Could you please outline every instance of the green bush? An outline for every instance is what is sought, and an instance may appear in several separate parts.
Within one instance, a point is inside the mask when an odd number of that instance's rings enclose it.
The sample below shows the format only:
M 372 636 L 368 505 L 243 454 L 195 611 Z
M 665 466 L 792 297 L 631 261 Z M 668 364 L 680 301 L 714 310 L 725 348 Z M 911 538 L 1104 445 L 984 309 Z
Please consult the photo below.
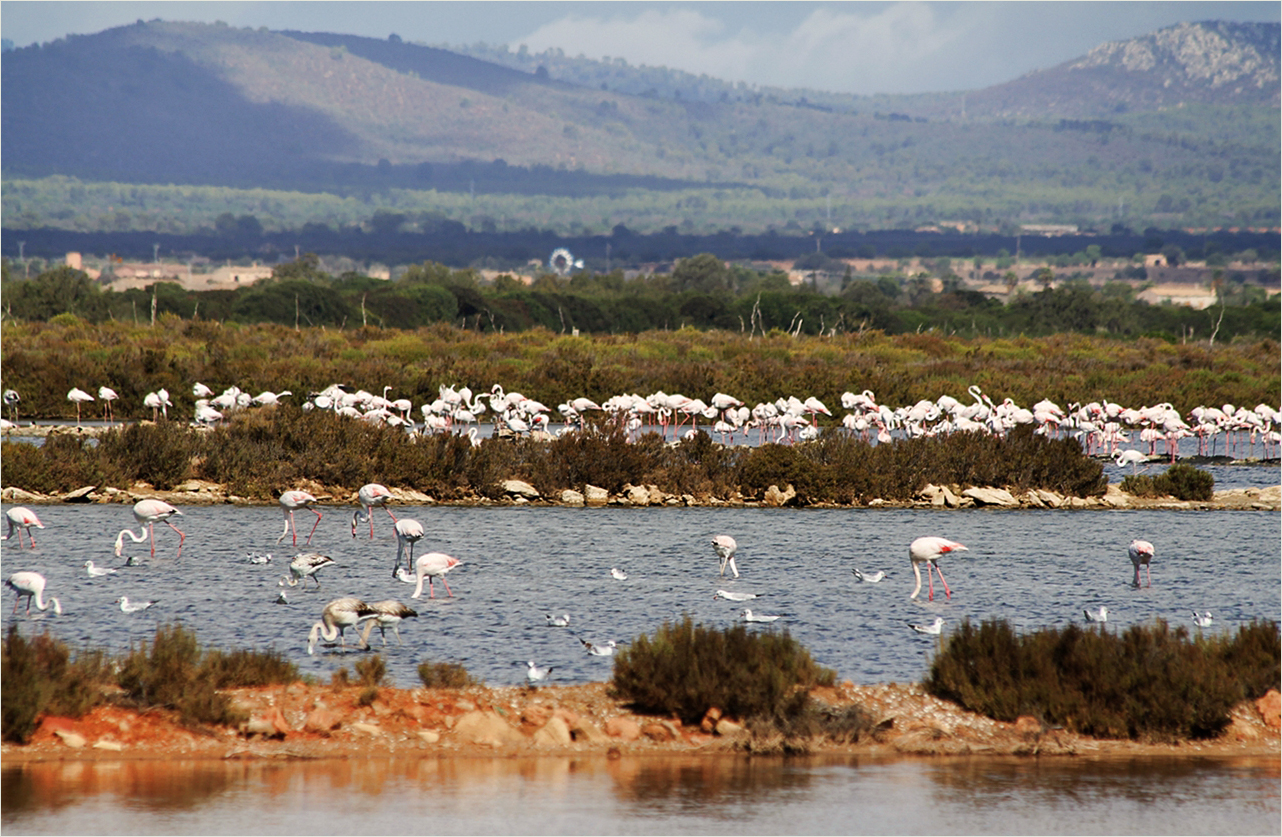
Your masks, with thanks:
M 98 454 L 108 461 L 118 464 L 126 479 L 131 482 L 144 481 L 161 490 L 169 490 L 191 477 L 191 459 L 198 449 L 199 437 L 180 422 L 161 421 L 155 424 L 130 424 L 118 429 L 110 429 L 99 438 Z
M 1164 741 L 1212 737 L 1228 726 L 1231 707 L 1245 698 L 1258 696 L 1269 685 L 1278 686 L 1278 658 L 1282 651 L 1276 623 L 1254 624 L 1240 629 L 1236 637 L 1192 640 L 1184 627 L 1171 630 L 1165 622 L 1130 627 L 1120 634 L 1077 626 L 1041 629 L 1020 637 L 1005 620 L 986 621 L 976 626 L 966 619 L 945 641 L 924 684 L 930 693 L 999 720 L 1011 721 L 1028 714 L 1086 735 Z
M 1152 477 L 1141 475 L 1131 475 L 1124 478 L 1120 486 L 1122 490 L 1133 495 L 1143 497 L 1159 497 L 1170 496 L 1187 501 L 1214 499 L 1214 477 L 1210 473 L 1180 462 L 1171 466 L 1162 474 Z
M 25 744 L 36 728 L 38 718 L 43 714 L 80 717 L 101 700 L 100 687 L 107 682 L 105 655 L 99 652 L 83 652 L 73 659 L 66 645 L 45 633 L 28 640 L 17 633 L 16 626 L 11 625 L 3 643 L 3 658 L 0 664 L 0 739 Z
M 712 706 L 738 718 L 794 714 L 798 693 L 817 685 L 833 685 L 836 673 L 814 663 L 808 652 L 785 631 L 750 631 L 742 624 L 723 629 L 697 625 L 687 616 L 680 624 L 664 623 L 651 638 L 643 635 L 616 653 L 610 691 L 617 697 L 630 701 L 641 711 L 679 716 L 683 722 L 697 723 Z
M 457 663 L 434 663 L 425 659 L 417 668 L 420 679 L 424 686 L 430 688 L 460 688 L 476 685 L 480 683 L 468 673 L 465 667 Z

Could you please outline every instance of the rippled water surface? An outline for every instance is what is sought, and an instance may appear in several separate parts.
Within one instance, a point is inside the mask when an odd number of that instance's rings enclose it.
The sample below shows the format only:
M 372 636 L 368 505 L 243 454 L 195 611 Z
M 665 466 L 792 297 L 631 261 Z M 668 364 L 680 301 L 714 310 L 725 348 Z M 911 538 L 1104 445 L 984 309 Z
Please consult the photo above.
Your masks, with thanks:
M 6 834 L 390 834 L 394 833 L 481 834 L 1277 834 L 1279 818 L 1278 758 L 1190 758 L 1068 759 L 957 758 L 884 760 L 864 757 L 765 758 L 676 756 L 653 758 L 382 759 L 293 763 L 163 762 L 42 763 L 0 771 L 3 805 L 0 821 Z
M 698 622 L 729 626 L 744 606 L 712 597 L 717 588 L 762 594 L 749 606 L 772 616 L 840 678 L 862 683 L 918 681 L 924 676 L 936 641 L 907 627 L 941 615 L 948 629 L 963 619 L 1008 618 L 1019 630 L 1082 620 L 1082 608 L 1108 605 L 1111 628 L 1159 618 L 1191 627 L 1191 609 L 1213 611 L 1215 631 L 1228 631 L 1253 618 L 1278 618 L 1280 607 L 1280 515 L 1262 511 L 1034 511 L 820 510 L 665 508 L 396 507 L 397 516 L 418 518 L 428 531 L 417 551 L 444 550 L 464 562 L 447 576 L 454 595 L 409 600 L 413 587 L 391 577 L 397 546 L 388 514 L 375 510 L 375 539 L 363 525 L 352 538 L 350 508 L 327 507 L 311 546 L 338 563 L 319 572 L 320 590 L 311 582 L 288 590 L 289 604 L 274 604 L 291 550 L 275 543 L 284 523 L 277 507 L 190 506 L 177 521 L 187 534 L 182 556 L 176 560 L 177 534 L 159 524 L 154 560 L 146 543 L 124 545 L 142 564 L 129 567 L 111 551 L 117 531 L 134 523 L 128 505 L 60 505 L 38 507 L 43 522 L 34 551 L 4 542 L 5 575 L 24 568 L 44 573 L 64 615 L 4 612 L 5 625 L 17 618 L 21 631 L 47 630 L 70 643 L 121 649 L 152 636 L 157 625 L 181 620 L 207 645 L 281 649 L 307 673 L 324 679 L 360 652 L 324 648 L 311 658 L 305 652 L 307 633 L 331 598 L 402 599 L 420 612 L 401 627 L 404 646 L 389 635 L 388 669 L 397 686 L 417 685 L 416 664 L 425 659 L 460 663 L 491 686 L 523 682 L 525 660 L 556 666 L 555 681 L 574 683 L 608 680 L 611 660 L 587 655 L 578 639 L 626 641 L 688 613 Z M 953 597 L 913 601 L 908 543 L 921 534 L 944 535 L 971 549 L 940 562 Z M 1156 544 L 1151 587 L 1134 588 L 1125 546 L 1137 536 Z M 719 579 L 710 537 L 729 533 L 738 540 L 740 579 Z M 143 613 L 124 614 L 113 604 L 119 596 L 159 602 Z M 120 569 L 115 576 L 88 578 L 84 560 Z M 888 573 L 880 584 L 857 583 L 853 568 Z M 571 629 L 548 628 L 543 614 L 569 612 Z M 273 552 L 273 564 L 253 565 L 245 557 L 250 550 Z M 610 577 L 612 566 L 630 574 L 625 582 Z M 305 533 L 314 518 L 305 512 L 297 516 Z

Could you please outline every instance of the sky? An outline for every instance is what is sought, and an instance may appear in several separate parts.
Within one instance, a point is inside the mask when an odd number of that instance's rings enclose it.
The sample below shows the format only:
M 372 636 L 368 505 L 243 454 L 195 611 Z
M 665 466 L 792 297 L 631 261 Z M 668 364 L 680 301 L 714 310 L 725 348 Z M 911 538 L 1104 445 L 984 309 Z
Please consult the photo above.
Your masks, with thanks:
M 82 0 L 3 0 L 0 4 L 0 36 L 20 47 L 146 20 L 223 22 L 233 26 L 340 33 L 385 38 L 394 32 L 404 40 L 436 46 L 476 43 L 526 45 L 533 53 L 556 47 L 573 56 L 624 58 L 631 65 L 665 66 L 735 82 L 872 95 L 976 90 L 1081 56 L 1100 43 L 1140 36 L 1177 23 L 1217 19 L 1243 22 L 1282 21 L 1282 3 L 1230 1 L 1151 2 L 811 2 L 774 0 L 701 2 L 449 0 L 288 0 L 281 2 Z

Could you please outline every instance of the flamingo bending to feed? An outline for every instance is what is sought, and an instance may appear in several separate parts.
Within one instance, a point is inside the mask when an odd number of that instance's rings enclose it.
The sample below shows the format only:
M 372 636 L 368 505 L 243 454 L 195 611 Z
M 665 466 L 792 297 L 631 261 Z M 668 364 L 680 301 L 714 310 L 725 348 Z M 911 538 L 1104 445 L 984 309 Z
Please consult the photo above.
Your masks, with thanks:
M 29 616 L 33 598 L 38 610 L 43 611 L 52 606 L 56 615 L 62 615 L 62 610 L 60 602 L 56 597 L 52 597 L 46 602 L 44 596 L 44 591 L 47 583 L 45 577 L 37 572 L 29 571 L 19 571 L 11 575 L 6 581 L 6 586 L 15 591 L 17 595 L 13 612 L 16 613 L 20 602 L 23 597 L 27 598 L 26 612 Z
M 345 597 L 329 601 L 322 610 L 321 619 L 312 626 L 309 636 L 307 650 L 309 655 L 313 655 L 319 637 L 330 643 L 338 638 L 345 651 L 345 628 L 376 617 L 378 613 L 361 599 L 353 597 Z M 362 648 L 368 648 L 368 644 L 362 638 Z
M 285 525 L 282 535 L 278 538 L 277 544 L 293 529 L 293 537 L 292 542 L 295 546 L 297 534 L 293 518 L 293 510 L 305 508 L 317 515 L 317 520 L 308 536 L 306 543 L 309 544 L 322 516 L 321 512 L 311 507 L 318 499 L 306 491 L 298 490 L 290 490 L 282 493 L 279 500 L 285 519 Z
M 925 536 L 914 540 L 910 546 L 910 558 L 916 580 L 916 586 L 910 598 L 914 599 L 919 595 L 921 583 L 919 564 L 926 563 L 929 588 L 928 600 L 933 601 L 933 582 L 932 569 L 938 573 L 948 599 L 952 595 L 939 568 L 937 562 L 942 555 L 954 551 L 968 551 L 965 545 L 941 537 Z
M 394 527 L 398 540 L 398 548 L 396 562 L 393 573 L 394 577 L 401 564 L 401 559 L 405 552 L 408 543 L 408 558 L 405 563 L 407 569 L 414 567 L 413 549 L 415 544 L 425 536 L 425 530 L 419 521 L 407 518 L 398 519 Z
M 1147 582 L 1146 586 L 1151 587 L 1151 576 L 1148 568 L 1155 553 L 1153 544 L 1144 540 L 1134 539 L 1128 547 L 1128 554 L 1134 566 L 1135 571 L 1133 584 L 1137 589 L 1140 585 L 1140 565 L 1144 565 Z
M 720 575 L 724 576 L 725 571 L 728 565 L 736 579 L 740 576 L 735 563 L 735 553 L 737 549 L 737 543 L 733 537 L 726 535 L 717 535 L 712 538 L 711 542 L 720 560 Z
M 379 629 L 382 636 L 384 646 L 386 646 L 385 631 L 386 627 L 392 627 L 398 643 L 403 644 L 399 635 L 398 625 L 403 619 L 417 617 L 418 612 L 396 600 L 385 600 L 378 602 L 370 603 L 369 607 L 375 612 L 375 616 L 367 621 L 361 640 L 368 646 L 368 638 L 374 627 Z
M 26 507 L 14 506 L 5 511 L 8 522 L 8 531 L 2 540 L 6 540 L 13 536 L 15 529 L 18 533 L 20 549 L 22 544 L 22 530 L 26 530 L 30 543 L 30 548 L 34 549 L 35 545 L 33 537 L 30 530 L 33 526 L 41 529 L 45 528 L 34 512 Z
M 305 578 L 309 576 L 315 581 L 317 589 L 319 589 L 319 581 L 316 575 L 323 568 L 337 563 L 332 558 L 314 552 L 310 553 L 300 553 L 293 558 L 289 565 L 290 574 L 282 578 L 278 586 L 287 584 L 291 587 L 297 586 L 301 582 L 305 583 Z
M 440 577 L 448 595 L 452 598 L 452 593 L 445 579 L 446 573 L 463 563 L 457 559 L 444 553 L 436 552 L 430 552 L 420 557 L 416 564 L 416 572 L 417 578 L 415 591 L 410 597 L 416 599 L 420 598 L 424 580 L 427 580 L 429 588 L 429 598 L 434 598 L 434 589 L 431 582 L 434 577 Z
M 355 512 L 352 519 L 352 536 L 355 537 L 357 523 L 363 518 L 369 521 L 370 529 L 370 539 L 374 538 L 374 532 L 372 520 L 372 509 L 377 506 L 384 508 L 395 523 L 397 519 L 386 505 L 392 498 L 391 492 L 384 486 L 372 483 L 362 486 L 358 491 L 358 502 L 364 511 L 363 516 L 361 509 Z
M 129 529 L 120 530 L 115 542 L 115 556 L 121 556 L 123 548 L 123 539 L 126 534 L 136 543 L 151 538 L 151 556 L 155 558 L 154 523 L 163 521 L 181 536 L 176 557 L 180 557 L 183 544 L 185 540 L 185 533 L 173 524 L 168 518 L 182 515 L 181 511 L 160 499 L 145 499 L 135 504 L 132 511 L 135 518 L 142 528 L 137 536 Z

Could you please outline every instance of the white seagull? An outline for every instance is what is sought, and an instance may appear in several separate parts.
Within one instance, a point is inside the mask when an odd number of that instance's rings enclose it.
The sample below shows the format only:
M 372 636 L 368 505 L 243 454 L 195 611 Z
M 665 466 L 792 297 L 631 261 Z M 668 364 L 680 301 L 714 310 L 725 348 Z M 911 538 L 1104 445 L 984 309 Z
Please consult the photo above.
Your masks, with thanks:
M 1098 622 L 1102 623 L 1107 622 L 1108 610 L 1106 606 L 1102 605 L 1095 609 L 1085 609 L 1082 611 L 1087 622 Z
M 1193 616 L 1193 620 L 1196 626 L 1202 628 L 1206 628 L 1212 626 L 1212 613 L 1208 611 L 1204 613 L 1200 613 L 1197 611 L 1192 611 Z
M 628 579 L 628 574 L 625 572 L 617 568 L 612 568 L 610 572 L 613 578 L 617 580 L 623 581 Z
M 553 666 L 543 667 L 538 667 L 533 660 L 527 662 L 527 672 L 526 676 L 529 683 L 533 683 L 547 680 L 554 668 Z
M 120 605 L 121 611 L 125 613 L 133 613 L 142 611 L 151 607 L 157 603 L 154 599 L 144 602 L 134 603 L 130 603 L 128 597 L 123 596 L 115 601 Z
M 589 654 L 597 656 L 612 656 L 616 649 L 617 645 L 614 640 L 610 640 L 603 644 L 599 645 L 590 642 L 581 638 L 579 639 L 584 646 Z
M 911 628 L 916 632 L 924 634 L 937 635 L 941 634 L 945 620 L 941 617 L 936 616 L 932 623 L 926 625 L 909 623 Z
M 247 555 L 248 562 L 252 564 L 267 564 L 272 562 L 273 558 L 270 553 L 261 553 L 254 551 L 250 551 Z
M 767 623 L 776 621 L 781 617 L 777 615 L 767 615 L 755 614 L 749 609 L 744 609 L 741 614 L 744 621 L 749 622 Z
M 856 579 L 864 583 L 876 583 L 882 581 L 887 574 L 883 571 L 878 571 L 871 573 L 865 573 L 856 568 L 852 572 Z
M 113 568 L 96 567 L 92 560 L 87 560 L 83 566 L 87 569 L 87 574 L 91 577 L 99 577 L 113 574 L 117 574 L 117 570 Z
M 547 614 L 545 616 L 548 625 L 552 627 L 567 627 L 570 622 L 570 616 L 567 612 L 559 616 Z
M 761 594 L 735 592 L 723 590 L 717 590 L 714 595 L 714 599 L 723 599 L 736 602 L 741 602 L 751 600 L 757 598 Z

